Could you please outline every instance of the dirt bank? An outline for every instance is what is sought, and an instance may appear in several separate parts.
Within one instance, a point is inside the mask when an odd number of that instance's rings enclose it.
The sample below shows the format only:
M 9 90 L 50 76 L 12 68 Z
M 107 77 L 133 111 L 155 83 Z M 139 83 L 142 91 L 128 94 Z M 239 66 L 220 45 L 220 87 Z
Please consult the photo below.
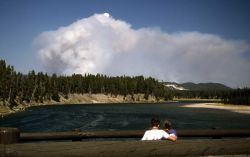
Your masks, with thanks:
M 21 103 L 23 104 L 19 104 L 11 109 L 7 106 L 9 105 L 3 105 L 3 102 L 0 102 L 0 116 L 3 116 L 8 114 L 13 113 L 24 110 L 28 107 L 35 106 L 49 105 L 58 104 L 82 104 L 101 103 L 155 103 L 157 102 L 154 96 L 149 96 L 148 100 L 144 99 L 144 94 L 136 94 L 132 97 L 131 95 L 128 95 L 125 97 L 121 95 L 114 96 L 109 94 L 108 95 L 102 94 L 69 94 L 67 99 L 62 96 L 60 96 L 60 102 L 57 102 L 52 100 L 48 101 L 44 101 L 43 103 L 33 101 L 28 103 L 26 102 Z

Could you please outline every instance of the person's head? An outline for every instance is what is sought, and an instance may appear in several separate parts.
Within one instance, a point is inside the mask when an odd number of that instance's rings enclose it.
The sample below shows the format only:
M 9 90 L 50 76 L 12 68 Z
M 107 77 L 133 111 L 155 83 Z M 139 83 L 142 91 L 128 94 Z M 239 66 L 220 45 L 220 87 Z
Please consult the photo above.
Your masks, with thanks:
M 167 129 L 167 130 L 171 129 L 172 125 L 170 121 L 166 120 L 164 123 L 165 129 Z
M 151 121 L 151 126 L 154 127 L 159 127 L 160 123 L 160 120 L 156 119 L 157 118 L 152 118 Z

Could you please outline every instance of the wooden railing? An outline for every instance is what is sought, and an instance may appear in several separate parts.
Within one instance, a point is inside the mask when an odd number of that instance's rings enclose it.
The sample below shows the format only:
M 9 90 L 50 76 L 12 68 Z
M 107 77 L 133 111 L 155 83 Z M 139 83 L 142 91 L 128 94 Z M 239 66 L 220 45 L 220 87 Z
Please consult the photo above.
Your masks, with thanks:
M 196 130 L 178 130 L 178 141 L 174 142 L 164 140 L 158 141 L 140 141 L 140 139 L 143 135 L 144 131 L 93 131 L 89 132 L 83 131 L 53 132 L 29 133 L 20 133 L 18 129 L 14 128 L 0 128 L 0 157 L 10 156 L 13 157 L 31 157 L 35 156 L 42 157 L 58 157 L 64 156 L 85 157 L 101 157 L 99 156 L 108 157 L 129 157 L 134 156 L 139 157 L 158 156 L 156 157 L 177 156 L 202 156 L 225 155 L 243 155 L 247 156 L 250 155 L 250 129 L 222 130 L 218 129 Z M 138 138 L 138 140 L 130 140 L 120 141 L 122 140 L 113 141 L 107 140 L 103 141 L 87 140 L 83 142 L 56 141 L 50 142 L 23 142 L 26 141 L 37 141 L 60 140 L 66 140 L 79 141 L 83 139 L 87 139 L 90 138 Z M 234 138 L 217 139 L 221 137 L 236 137 Z M 206 138 L 200 138 L 198 137 L 208 137 Z M 189 139 L 191 140 L 186 140 L 185 138 Z
M 83 131 L 79 131 L 59 132 L 50 132 L 30 133 L 21 133 L 20 136 L 20 140 L 23 141 L 44 140 L 77 140 L 93 138 L 141 138 L 143 135 L 145 131 L 138 130 L 134 130 L 132 131 Z M 221 130 L 217 129 L 208 129 L 204 130 L 178 130 L 178 136 L 179 138 L 186 137 L 210 137 L 214 138 L 229 137 L 250 137 L 250 129 L 225 130 L 225 129 Z
M 20 133 L 18 129 L 14 128 L 0 128 L 0 143 L 16 143 L 19 141 L 35 141 L 62 140 L 66 140 L 79 141 L 83 139 L 96 138 L 138 138 L 140 139 L 143 135 L 145 131 L 144 130 L 122 131 L 82 131 L 78 130 L 74 131 L 58 132 L 44 132 L 24 133 Z M 250 137 L 250 129 L 194 129 L 186 130 L 182 129 L 184 130 L 177 130 L 179 139 L 180 138 L 205 137 L 211 138 L 234 137 Z

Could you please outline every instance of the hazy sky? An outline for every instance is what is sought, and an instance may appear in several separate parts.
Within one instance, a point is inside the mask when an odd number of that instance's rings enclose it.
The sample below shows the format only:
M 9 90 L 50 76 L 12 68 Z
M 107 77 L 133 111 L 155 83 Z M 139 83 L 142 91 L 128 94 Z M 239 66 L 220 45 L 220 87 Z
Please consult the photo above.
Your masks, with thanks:
M 0 58 L 6 60 L 8 64 L 14 65 L 16 70 L 25 73 L 31 70 L 62 74 L 83 73 L 101 73 L 111 75 L 139 75 L 152 76 L 160 80 L 182 82 L 218 82 L 235 87 L 250 86 L 250 0 L 174 0 L 170 1 L 166 0 L 65 0 L 0 0 Z

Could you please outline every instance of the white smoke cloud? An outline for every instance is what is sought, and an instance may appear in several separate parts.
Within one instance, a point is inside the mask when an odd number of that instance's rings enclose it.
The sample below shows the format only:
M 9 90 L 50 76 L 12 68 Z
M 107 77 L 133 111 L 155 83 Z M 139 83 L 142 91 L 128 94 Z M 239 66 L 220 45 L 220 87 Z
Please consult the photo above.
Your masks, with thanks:
M 60 74 L 85 73 L 99 73 L 111 75 L 140 75 L 151 76 L 165 81 L 188 82 L 186 81 L 199 82 L 217 82 L 224 83 L 231 86 L 250 86 L 250 65 L 249 60 L 245 59 L 243 53 L 248 52 L 250 48 L 249 44 L 242 41 L 234 41 L 224 39 L 216 35 L 197 32 L 183 32 L 169 33 L 153 28 L 143 28 L 135 30 L 127 23 L 123 21 L 114 19 L 109 13 L 103 14 L 96 14 L 90 17 L 79 20 L 68 26 L 62 27 L 54 31 L 43 32 L 35 40 L 35 47 L 47 72 Z

